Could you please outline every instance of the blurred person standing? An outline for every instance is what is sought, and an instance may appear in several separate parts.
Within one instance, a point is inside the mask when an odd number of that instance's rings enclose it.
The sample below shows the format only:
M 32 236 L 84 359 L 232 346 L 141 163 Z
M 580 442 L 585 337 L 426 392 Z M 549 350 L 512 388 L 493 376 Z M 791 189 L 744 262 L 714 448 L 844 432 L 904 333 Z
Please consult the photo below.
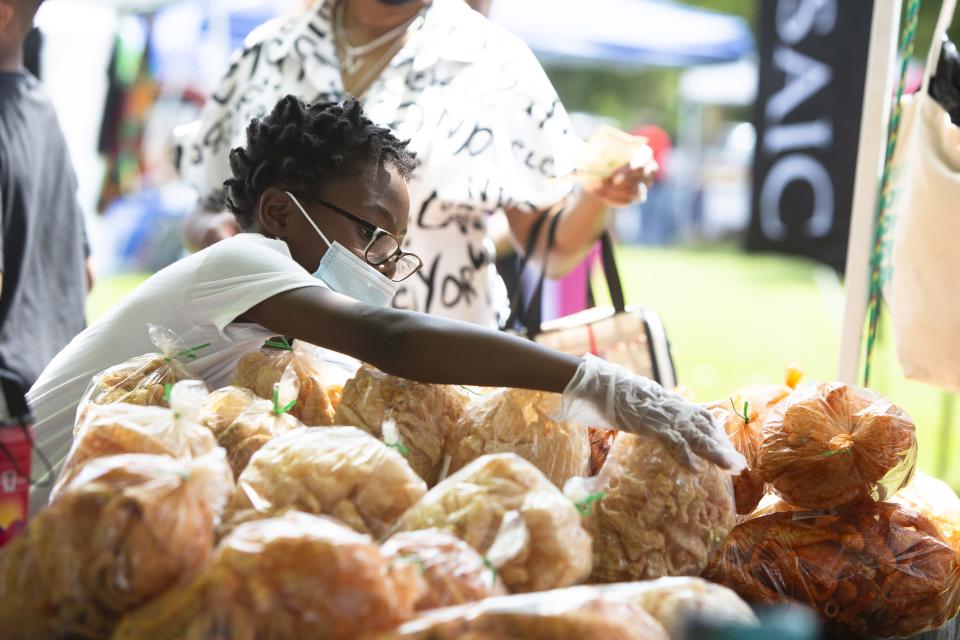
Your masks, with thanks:
M 403 249 L 421 255 L 424 268 L 401 286 L 393 306 L 494 327 L 507 299 L 494 267 L 495 251 L 487 223 L 491 212 L 504 211 L 515 245 L 523 247 L 534 224 L 546 212 L 562 212 L 550 261 L 550 276 L 564 275 L 582 260 L 606 225 L 607 206 L 624 206 L 639 199 L 655 170 L 654 164 L 633 169 L 625 165 L 606 180 L 581 189 L 556 178 L 570 172 L 581 145 L 550 81 L 527 46 L 460 0 L 318 0 L 303 16 L 270 21 L 252 32 L 204 109 L 195 139 L 185 147 L 181 172 L 200 190 L 201 208 L 186 221 L 185 240 L 198 249 L 237 232 L 233 217 L 224 211 L 223 182 L 229 175 L 228 150 L 241 142 L 250 119 L 264 115 L 280 96 L 290 93 L 309 101 L 339 101 L 350 95 L 359 98 L 369 118 L 409 140 L 419 162 L 410 179 L 410 229 Z
M 670 208 L 670 199 L 666 190 L 667 169 L 672 146 L 669 134 L 662 128 L 653 124 L 645 124 L 630 131 L 631 135 L 646 137 L 652 150 L 654 159 L 659 168 L 654 181 L 650 186 L 646 201 L 633 207 L 630 215 L 640 216 L 639 235 L 632 240 L 655 245 L 666 245 L 672 242 L 676 234 L 676 221 Z
M 0 0 L 0 201 L 2 217 L 0 228 L 0 369 L 14 373 L 28 389 L 48 363 L 85 325 L 85 298 L 92 281 L 87 261 L 89 253 L 83 215 L 76 196 L 77 182 L 54 107 L 38 79 L 24 67 L 23 45 L 31 29 L 40 0 Z

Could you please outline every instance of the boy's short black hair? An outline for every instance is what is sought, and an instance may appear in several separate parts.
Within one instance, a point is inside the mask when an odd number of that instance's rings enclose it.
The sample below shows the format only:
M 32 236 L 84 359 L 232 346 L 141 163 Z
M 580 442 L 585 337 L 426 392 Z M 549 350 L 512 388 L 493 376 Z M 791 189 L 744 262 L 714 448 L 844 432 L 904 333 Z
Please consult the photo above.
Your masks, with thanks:
M 404 177 L 408 177 L 415 163 L 413 154 L 406 149 L 408 141 L 399 141 L 388 128 L 377 126 L 365 116 L 359 103 L 351 98 L 341 104 L 334 102 L 305 103 L 295 96 L 287 95 L 279 101 L 270 114 L 264 118 L 252 120 L 247 129 L 246 146 L 232 149 L 229 159 L 233 177 L 224 182 L 227 206 L 235 215 L 241 227 L 248 228 L 253 224 L 262 192 L 271 187 L 281 188 L 296 193 L 319 196 L 319 192 L 330 182 L 356 173 L 371 162 L 380 167 L 391 165 Z

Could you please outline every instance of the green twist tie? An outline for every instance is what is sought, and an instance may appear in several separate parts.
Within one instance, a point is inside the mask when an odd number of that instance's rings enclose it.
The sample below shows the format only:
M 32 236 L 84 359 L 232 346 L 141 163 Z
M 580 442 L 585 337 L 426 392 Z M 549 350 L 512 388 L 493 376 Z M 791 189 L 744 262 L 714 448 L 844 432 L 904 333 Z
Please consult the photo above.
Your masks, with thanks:
M 485 567 L 490 570 L 495 580 L 498 575 L 498 570 L 488 558 L 485 555 L 482 559 Z
M 605 497 L 605 493 L 601 491 L 590 495 L 582 501 L 578 503 L 575 503 L 576 508 L 581 516 L 587 516 L 591 514 L 594 503 L 600 501 Z
M 169 362 L 175 358 L 180 359 L 195 360 L 197 356 L 196 352 L 202 349 L 209 347 L 211 343 L 206 343 L 185 349 L 179 352 L 174 357 L 164 357 L 165 362 Z
M 822 455 L 822 457 L 830 457 L 841 453 L 845 453 L 849 452 L 851 448 L 847 448 L 837 449 L 825 452 Z
M 274 385 L 273 396 L 273 411 L 275 415 L 281 415 L 288 412 L 297 403 L 297 398 L 295 398 L 282 408 L 279 405 L 279 384 Z
M 749 424 L 751 420 L 749 416 L 749 401 L 744 401 L 743 409 L 743 413 L 738 413 L 734 402 L 731 397 L 730 402 L 732 407 L 735 414 L 743 420 L 745 424 Z
M 168 405 L 170 400 L 172 389 L 172 383 L 166 383 L 164 387 L 164 398 Z
M 282 350 L 292 351 L 292 347 L 290 343 L 287 338 L 283 336 L 279 336 L 279 337 L 266 340 L 263 346 Z
M 470 388 L 465 385 L 459 385 L 460 387 L 469 393 L 474 395 L 477 396 L 482 396 L 483 394 Z
M 405 457 L 409 454 L 409 450 L 401 441 L 397 441 L 397 442 L 385 445 L 395 449 Z

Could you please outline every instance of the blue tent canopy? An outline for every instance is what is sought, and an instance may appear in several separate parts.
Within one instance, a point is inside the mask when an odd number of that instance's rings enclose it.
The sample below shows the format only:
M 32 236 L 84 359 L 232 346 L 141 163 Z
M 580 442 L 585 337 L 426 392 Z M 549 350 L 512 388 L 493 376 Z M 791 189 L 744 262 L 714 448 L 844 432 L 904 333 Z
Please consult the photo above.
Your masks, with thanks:
M 541 59 L 559 62 L 597 62 L 607 64 L 636 65 L 683 66 L 734 61 L 755 50 L 749 26 L 739 17 L 709 11 L 666 0 L 498 0 L 491 6 L 490 19 L 523 38 Z

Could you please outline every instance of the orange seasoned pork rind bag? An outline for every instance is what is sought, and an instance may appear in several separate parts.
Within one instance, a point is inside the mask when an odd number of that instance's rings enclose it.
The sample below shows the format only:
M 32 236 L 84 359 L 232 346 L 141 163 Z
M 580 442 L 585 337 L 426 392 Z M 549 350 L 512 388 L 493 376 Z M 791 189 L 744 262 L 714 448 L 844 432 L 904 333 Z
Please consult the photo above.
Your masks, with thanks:
M 301 427 L 274 438 L 257 451 L 237 480 L 237 490 L 229 504 L 224 519 L 224 532 L 244 521 L 277 516 L 289 508 L 313 514 L 333 516 L 358 531 L 380 537 L 388 532 L 405 511 L 424 496 L 427 486 L 413 471 L 401 454 L 361 430 L 351 427 L 307 428 Z
M 264 399 L 270 400 L 274 399 L 274 391 L 288 370 L 294 374 L 296 382 L 296 403 L 289 411 L 307 426 L 329 426 L 334 424 L 334 418 L 344 386 L 351 374 L 344 366 L 326 359 L 324 350 L 308 343 L 297 340 L 291 348 L 287 340 L 268 340 L 264 347 L 243 356 L 237 364 L 231 384 L 249 389 Z
M 539 593 L 490 598 L 476 603 L 427 612 L 416 619 L 406 623 L 393 632 L 370 637 L 380 640 L 624 640 L 668 640 L 668 636 L 661 625 L 636 604 L 604 598 L 594 589 L 586 586 Z
M 589 475 L 594 476 L 599 473 L 608 456 L 616 437 L 619 432 L 613 429 L 595 428 L 590 426 L 588 433 L 590 448 Z
M 450 471 L 455 472 L 484 454 L 514 453 L 533 464 L 560 488 L 570 477 L 588 474 L 591 451 L 588 428 L 573 423 L 557 421 L 552 417 L 560 412 L 561 395 L 521 389 L 500 389 L 474 398 L 450 433 L 447 447 L 451 460 Z
M 207 345 L 197 345 L 190 347 L 181 342 L 173 332 L 150 324 L 149 330 L 150 340 L 157 348 L 157 352 L 138 356 L 108 369 L 94 376 L 78 406 L 77 423 L 81 423 L 90 404 L 101 405 L 120 402 L 131 404 L 167 407 L 167 387 L 183 380 L 196 379 L 183 365 L 198 356 Z
M 948 543 L 960 554 L 960 498 L 946 483 L 917 470 L 911 482 L 890 501 L 908 509 L 917 512 L 931 520 L 939 529 Z
M 55 499 L 60 492 L 90 460 L 106 456 L 133 453 L 165 455 L 185 459 L 198 457 L 213 450 L 217 444 L 210 431 L 199 422 L 198 413 L 207 395 L 206 387 L 202 382 L 187 380 L 175 384 L 170 390 L 169 408 L 122 403 L 89 406 L 82 424 L 78 425 L 72 447 L 66 458 L 58 479 L 51 493 L 51 500 Z
M 735 392 L 728 400 L 712 402 L 705 406 L 722 423 L 727 434 L 737 451 L 745 457 L 747 466 L 739 475 L 733 478 L 733 484 L 737 513 L 744 515 L 751 513 L 765 494 L 765 482 L 756 467 L 762 436 L 762 427 L 770 411 L 793 391 L 788 385 L 752 385 Z
M 282 516 L 243 524 L 220 542 L 205 572 L 187 587 L 170 593 L 124 619 L 112 640 L 219 640 L 302 639 L 351 640 L 369 632 L 387 630 L 411 618 L 424 586 L 415 564 L 390 564 L 369 537 L 355 532 L 333 519 L 291 511 Z
M 399 520 L 399 530 L 404 531 L 435 528 L 449 531 L 468 543 L 496 567 L 501 578 L 512 592 L 539 591 L 577 584 L 590 572 L 590 538 L 582 527 L 577 509 L 536 467 L 514 454 L 495 454 L 480 457 L 433 488 Z
M 750 603 L 767 603 L 794 600 L 813 606 L 830 626 L 846 636 L 890 637 L 907 636 L 938 628 L 960 611 L 960 566 L 956 552 L 943 540 L 936 526 L 922 516 L 889 503 L 865 503 L 837 512 L 780 512 L 753 518 L 735 528 L 720 551 L 712 559 L 705 576 L 736 591 Z
M 697 575 L 706 567 L 709 557 L 735 525 L 736 517 L 730 476 L 722 469 L 698 458 L 699 470 L 689 470 L 663 445 L 650 438 L 622 433 L 617 438 L 599 475 L 587 481 L 595 502 L 586 509 L 583 524 L 593 539 L 593 569 L 591 580 L 595 582 L 614 582 L 648 579 L 679 575 Z M 575 479 L 566 488 L 568 496 L 582 504 L 584 496 L 575 496 L 570 491 Z
M 408 450 L 407 459 L 413 468 L 430 487 L 437 483 L 443 470 L 444 448 L 448 436 L 467 405 L 470 395 L 465 389 L 456 386 L 425 384 L 386 374 L 369 365 L 365 365 L 346 383 L 334 421 L 337 425 L 348 425 L 360 428 L 379 439 L 384 439 L 383 424 L 392 421 L 403 446 Z
M 215 527 L 233 483 L 222 450 L 218 449 L 194 460 L 177 460 L 168 456 L 128 454 L 91 459 L 51 505 L 40 512 L 0 555 L 0 626 L 3 638 L 36 640 L 44 638 L 107 638 L 120 617 L 170 590 L 176 590 L 197 575 L 212 553 Z
M 876 393 L 859 387 L 837 383 L 821 383 L 796 390 L 771 411 L 764 425 L 757 467 L 764 479 L 789 504 L 808 509 L 823 509 L 846 506 L 865 500 L 886 500 L 908 483 L 914 471 L 917 454 L 915 426 L 908 414 Z
M 416 610 L 425 610 L 458 605 L 498 595 L 506 595 L 507 591 L 493 568 L 470 546 L 450 533 L 438 530 L 421 530 L 397 533 L 381 545 L 381 551 L 393 562 L 413 563 L 419 570 L 426 583 L 427 588 L 416 604 Z

